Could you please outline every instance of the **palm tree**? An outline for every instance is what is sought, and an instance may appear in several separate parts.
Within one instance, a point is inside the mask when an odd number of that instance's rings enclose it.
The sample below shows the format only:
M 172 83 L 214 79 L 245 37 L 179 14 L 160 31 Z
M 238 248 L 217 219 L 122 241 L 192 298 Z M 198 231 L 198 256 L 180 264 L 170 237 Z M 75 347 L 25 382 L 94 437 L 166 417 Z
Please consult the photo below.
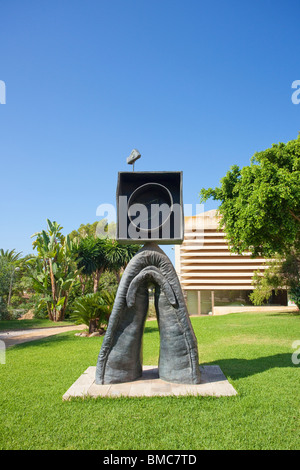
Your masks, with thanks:
M 0 256 L 1 258 L 5 258 L 8 262 L 16 264 L 16 262 L 20 260 L 22 252 L 18 252 L 18 254 L 15 249 L 9 251 L 9 250 L 4 251 L 1 247 L 0 252 Z
M 77 258 L 77 266 L 80 271 L 80 279 L 82 287 L 82 294 L 84 294 L 86 280 L 83 276 L 92 276 L 93 280 L 93 293 L 97 292 L 101 275 L 106 269 L 115 272 L 119 283 L 120 278 L 120 271 L 126 267 L 128 263 L 138 250 L 139 246 L 131 244 L 127 245 L 122 245 L 113 239 L 105 238 L 95 238 L 90 236 L 80 240 L 79 244 L 76 246 L 75 250 Z
M 22 252 L 16 252 L 16 250 L 15 249 L 11 250 L 5 250 L 1 248 L 0 251 L 0 258 L 6 261 L 8 265 L 11 269 L 11 273 L 9 289 L 7 301 L 7 305 L 10 306 L 11 302 L 12 293 L 13 287 L 14 282 L 16 278 L 16 273 L 18 270 L 19 272 L 22 267 L 26 266 L 26 264 L 30 256 L 26 256 L 25 258 L 21 258 Z
M 75 267 L 72 248 L 72 244 L 68 236 L 62 234 L 62 227 L 56 222 L 52 222 L 47 219 L 48 231 L 43 230 L 33 235 L 36 239 L 33 243 L 33 248 L 36 248 L 38 253 L 36 267 L 36 272 L 32 276 L 34 290 L 43 295 L 41 302 L 46 305 L 48 311 L 49 319 L 55 321 L 63 321 L 67 306 L 68 298 L 70 291 L 78 273 Z
M 89 236 L 80 240 L 74 251 L 77 258 L 77 266 L 80 271 L 80 277 L 82 288 L 82 294 L 84 294 L 85 288 L 85 283 L 83 275 L 88 276 L 92 276 L 93 280 L 93 290 L 95 294 L 98 289 L 99 282 L 101 275 L 108 266 L 108 261 L 106 255 L 106 239 L 97 239 L 91 236 Z
M 108 267 L 111 270 L 115 272 L 118 282 L 120 282 L 120 274 L 121 270 L 124 270 L 129 262 L 133 257 L 139 249 L 139 246 L 134 244 L 121 244 L 114 239 L 106 239 L 106 256 Z

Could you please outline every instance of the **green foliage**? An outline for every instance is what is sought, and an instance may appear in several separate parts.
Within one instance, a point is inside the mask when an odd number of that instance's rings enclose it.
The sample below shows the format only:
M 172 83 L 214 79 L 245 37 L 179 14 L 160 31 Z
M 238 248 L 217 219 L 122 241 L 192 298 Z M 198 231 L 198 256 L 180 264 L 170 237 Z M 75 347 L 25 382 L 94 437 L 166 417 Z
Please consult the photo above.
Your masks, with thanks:
M 114 271 L 117 275 L 117 279 L 119 276 L 120 270 L 125 267 L 138 250 L 139 246 L 130 244 L 128 245 L 122 245 L 113 239 L 105 238 L 94 238 L 92 235 L 82 239 L 74 249 L 74 253 L 77 259 L 77 266 L 81 273 L 82 292 L 84 293 L 87 280 L 87 276 L 92 276 L 93 280 L 93 288 L 94 294 L 98 290 L 100 279 L 104 271 L 107 270 Z
M 113 272 L 106 270 L 102 275 L 99 282 L 99 288 L 98 286 L 99 291 L 109 290 L 110 291 L 116 291 L 118 286 L 118 283 L 115 275 Z
M 75 246 L 73 251 L 77 262 L 77 266 L 81 272 L 80 279 L 82 287 L 82 294 L 84 294 L 87 281 L 89 276 L 91 276 L 93 280 L 93 292 L 97 293 L 100 277 L 104 270 L 108 268 L 108 262 L 106 258 L 106 240 L 93 237 L 93 235 L 80 240 L 79 244 Z
M 21 254 L 21 252 L 18 253 L 14 250 L 16 249 L 11 250 L 7 250 L 5 251 L 2 249 L 0 249 L 0 258 L 5 258 L 8 262 L 18 264 L 16 263 L 20 260 Z
M 7 305 L 6 301 L 5 303 L 2 297 L 0 297 L 0 321 L 3 320 L 8 320 L 10 318 L 9 311 Z
M 81 269 L 81 273 L 85 275 L 91 275 L 99 270 L 103 270 L 102 271 L 108 267 L 108 263 L 106 257 L 106 243 L 105 239 L 98 239 L 90 236 L 82 239 L 81 238 L 80 242 L 74 250 L 76 254 L 78 259 L 77 264 L 78 268 Z
M 296 304 L 300 311 L 300 286 L 294 286 L 290 291 L 290 299 Z
M 11 264 L 6 258 L 0 257 L 0 297 L 2 297 L 7 296 L 9 291 L 11 280 L 13 269 Z
M 23 258 L 14 250 L 8 250 L 0 249 L 0 310 L 2 317 L 9 318 L 10 312 L 25 313 L 29 310 L 34 310 L 34 315 L 38 318 L 48 318 L 53 321 L 60 321 L 72 314 L 76 300 L 85 294 L 116 288 L 120 275 L 120 270 L 126 266 L 129 261 L 139 248 L 135 245 L 122 246 L 117 242 L 108 238 L 98 238 L 96 228 L 105 229 L 105 233 L 109 234 L 114 232 L 115 224 L 107 224 L 106 220 L 89 224 L 82 224 L 77 231 L 73 231 L 69 236 L 63 236 L 62 228 L 58 223 L 47 220 L 47 229 L 34 234 L 33 248 L 37 251 L 37 256 L 29 255 Z M 13 307 L 9 311 L 7 305 Z
M 102 219 L 101 221 L 97 221 L 91 224 L 87 223 L 88 224 L 81 224 L 78 230 L 73 230 L 69 235 L 70 239 L 75 243 L 79 243 L 81 239 L 89 237 L 99 238 L 99 233 L 105 234 L 105 237 L 114 238 L 116 231 L 116 225 L 114 222 L 108 223 L 106 219 Z
M 250 298 L 254 305 L 261 305 L 268 300 L 274 290 L 276 294 L 279 289 L 286 289 L 290 292 L 297 292 L 300 282 L 300 277 L 299 264 L 294 254 L 290 254 L 284 260 L 280 255 L 275 256 L 274 260 L 269 262 L 269 267 L 265 270 L 263 275 L 261 275 L 260 271 L 256 271 L 253 278 L 254 291 L 250 294 Z
M 65 315 L 70 291 L 78 273 L 74 259 L 73 246 L 68 236 L 65 237 L 61 232 L 62 228 L 58 223 L 47 220 L 48 230 L 37 233 L 32 236 L 37 238 L 33 243 L 33 247 L 37 249 L 38 254 L 34 268 L 31 274 L 33 287 L 36 292 L 41 295 L 39 309 L 47 309 L 50 320 L 57 321 L 63 320 Z
M 69 235 L 70 239 L 74 242 L 78 243 L 81 239 L 88 237 L 92 237 L 96 238 L 96 230 L 98 222 L 94 222 L 93 224 L 81 224 L 78 230 L 73 230 Z
M 0 296 L 3 296 L 3 302 L 6 302 L 8 307 L 10 307 L 13 295 L 15 294 L 21 297 L 23 293 L 21 286 L 19 286 L 18 282 L 20 279 L 20 272 L 26 270 L 26 264 L 29 256 L 21 258 L 21 253 L 17 253 L 14 249 L 9 251 L 9 250 L 4 251 L 3 249 L 0 249 L 0 261 L 2 268 L 0 266 Z M 4 274 L 4 265 L 6 272 L 5 279 L 3 278 Z
M 235 164 L 221 181 L 221 186 L 214 189 L 202 189 L 200 193 L 202 203 L 210 198 L 220 201 L 219 212 L 221 216 L 220 225 L 224 230 L 232 251 L 241 254 L 246 251 L 250 251 L 253 256 L 275 257 L 276 261 L 265 272 L 264 277 L 254 276 L 255 292 L 250 296 L 255 305 L 259 305 L 270 296 L 272 290 L 280 288 L 295 289 L 300 283 L 300 148 L 300 133 L 298 138 L 287 143 L 273 144 L 272 148 L 254 154 L 251 160 L 251 164 L 241 169 Z
M 12 282 L 13 272 L 14 274 L 14 269 L 11 262 L 6 257 L 0 256 L 0 320 L 9 319 L 10 317 L 10 311 L 8 307 L 8 302 L 9 294 Z
M 112 239 L 106 239 L 105 244 L 106 258 L 110 269 L 119 272 L 121 269 L 126 267 L 129 262 L 137 252 L 140 248 L 139 245 L 133 244 L 119 244 L 116 240 Z
M 219 211 L 221 216 L 221 225 L 224 229 L 230 244 L 235 252 L 240 253 L 251 250 L 254 256 L 273 256 L 275 252 L 284 255 L 288 254 L 292 249 L 299 254 L 300 248 L 300 134 L 297 139 L 286 143 L 273 144 L 272 148 L 256 153 L 251 160 L 251 165 L 240 169 L 235 164 L 221 181 L 221 186 L 214 189 L 202 189 L 200 193 L 202 203 L 210 198 L 220 201 Z
M 103 291 L 85 295 L 79 298 L 75 301 L 73 311 L 70 317 L 72 321 L 73 320 L 78 324 L 83 323 L 89 327 L 92 320 L 97 320 L 97 327 L 106 326 L 108 322 L 109 317 L 113 307 L 115 296 L 115 291 Z
M 26 274 L 28 260 L 32 257 L 29 255 L 22 258 L 20 253 L 18 253 L 14 250 L 5 250 L 1 249 L 0 252 L 0 314 L 2 317 L 9 318 L 18 317 L 23 311 L 23 309 L 25 285 L 24 279 L 26 279 L 25 272 Z

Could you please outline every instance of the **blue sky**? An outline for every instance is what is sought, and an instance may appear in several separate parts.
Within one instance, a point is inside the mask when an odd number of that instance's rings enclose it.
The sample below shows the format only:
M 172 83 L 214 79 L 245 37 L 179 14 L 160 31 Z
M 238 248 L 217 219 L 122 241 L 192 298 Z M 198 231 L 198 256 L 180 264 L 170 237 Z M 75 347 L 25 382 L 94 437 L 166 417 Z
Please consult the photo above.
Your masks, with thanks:
M 1 158 L 0 207 L 1 220 L 0 247 L 21 251 L 25 254 L 32 252 L 30 235 L 46 226 L 46 218 L 59 222 L 67 233 L 85 223 L 96 221 L 96 207 L 103 203 L 114 203 L 118 171 L 127 171 L 126 158 L 134 147 L 140 150 L 143 158 L 137 162 L 136 169 L 142 171 L 160 170 L 183 171 L 183 195 L 185 203 L 198 204 L 201 187 L 216 186 L 232 164 L 247 165 L 253 153 L 269 147 L 274 143 L 295 139 L 300 129 L 300 106 L 292 103 L 292 81 L 300 79 L 299 59 L 300 55 L 299 1 L 262 0 L 258 1 L 144 0 L 61 0 L 43 1 L 1 0 L 1 47 L 0 78 L 6 85 L 6 105 L 0 105 L 0 154 Z M 214 201 L 205 204 L 205 211 L 216 207 Z

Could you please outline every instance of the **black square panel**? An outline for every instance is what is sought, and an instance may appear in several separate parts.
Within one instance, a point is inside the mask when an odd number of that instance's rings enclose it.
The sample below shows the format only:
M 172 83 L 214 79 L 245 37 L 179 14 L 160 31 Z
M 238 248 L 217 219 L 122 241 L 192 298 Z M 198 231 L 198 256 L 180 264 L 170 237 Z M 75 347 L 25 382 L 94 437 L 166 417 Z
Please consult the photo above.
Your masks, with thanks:
M 182 172 L 121 172 L 118 174 L 117 197 L 117 240 L 122 243 L 136 243 L 143 244 L 149 242 L 156 242 L 159 244 L 177 244 L 182 243 L 184 234 L 184 221 L 182 197 Z

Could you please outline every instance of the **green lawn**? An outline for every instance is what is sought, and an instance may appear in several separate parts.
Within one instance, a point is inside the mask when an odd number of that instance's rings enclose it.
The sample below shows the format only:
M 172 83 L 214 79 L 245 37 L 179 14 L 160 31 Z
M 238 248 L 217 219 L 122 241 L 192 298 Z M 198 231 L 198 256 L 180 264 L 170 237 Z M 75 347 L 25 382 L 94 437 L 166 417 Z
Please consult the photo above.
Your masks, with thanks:
M 73 399 L 67 402 L 62 401 L 63 394 L 88 366 L 95 365 L 103 338 L 76 338 L 73 331 L 43 340 L 16 346 L 6 351 L 6 365 L 0 364 L 0 395 L 1 417 L 0 449 L 148 449 L 152 450 L 219 449 L 299 449 L 300 366 L 293 365 L 291 358 L 293 341 L 300 340 L 300 316 L 284 313 L 245 313 L 216 317 L 191 318 L 198 339 L 200 362 L 204 364 L 218 364 L 238 392 L 238 396 L 218 398 L 208 397 L 181 397 Z M 147 322 L 144 338 L 144 364 L 158 364 L 159 337 L 156 321 Z
M 0 321 L 0 331 L 13 330 L 33 329 L 38 328 L 47 328 L 61 326 L 67 326 L 74 325 L 74 322 L 69 321 L 57 322 L 50 321 L 49 319 L 34 319 L 30 320 L 4 320 Z

